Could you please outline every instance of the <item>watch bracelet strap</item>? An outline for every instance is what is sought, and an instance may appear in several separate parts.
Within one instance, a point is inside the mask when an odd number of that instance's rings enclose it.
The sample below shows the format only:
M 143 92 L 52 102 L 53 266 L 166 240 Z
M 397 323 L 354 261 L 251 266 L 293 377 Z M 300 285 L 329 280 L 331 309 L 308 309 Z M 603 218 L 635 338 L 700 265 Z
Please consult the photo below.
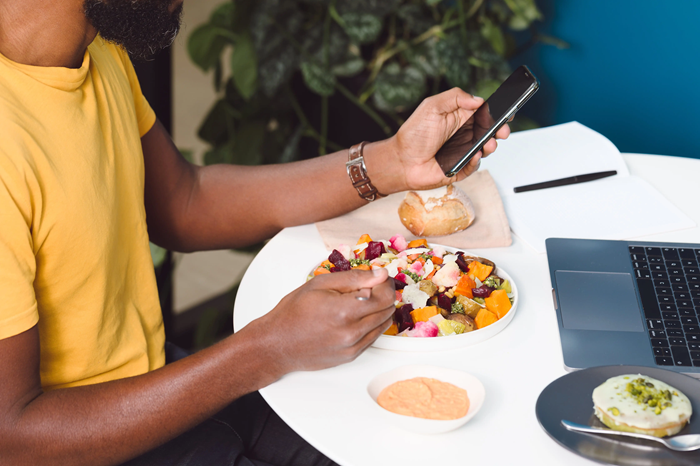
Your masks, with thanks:
M 386 196 L 378 192 L 369 179 L 364 161 L 363 152 L 364 147 L 367 141 L 364 141 L 351 147 L 348 152 L 348 160 L 346 164 L 346 170 L 351 181 L 358 193 L 360 197 L 370 202 Z

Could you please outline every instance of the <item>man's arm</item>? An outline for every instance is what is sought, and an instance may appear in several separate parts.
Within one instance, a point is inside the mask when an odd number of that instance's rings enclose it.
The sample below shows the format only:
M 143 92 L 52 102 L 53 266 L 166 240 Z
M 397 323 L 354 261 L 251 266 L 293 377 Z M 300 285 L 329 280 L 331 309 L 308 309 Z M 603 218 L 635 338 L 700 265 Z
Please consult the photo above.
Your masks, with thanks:
M 268 385 L 290 371 L 322 369 L 353 360 L 387 328 L 394 310 L 394 289 L 384 270 L 375 273 L 354 271 L 318 277 L 284 298 L 274 310 L 218 344 L 157 370 L 139 376 L 100 384 L 42 392 L 39 377 L 39 332 L 36 326 L 18 335 L 0 341 L 0 465 L 27 465 L 48 464 L 97 466 L 120 463 L 162 444 L 206 419 L 238 397 Z M 371 288 L 370 300 L 356 301 L 359 289 Z
M 294 163 L 253 167 L 226 165 L 199 167 L 189 164 L 181 155 L 159 122 L 142 138 L 146 175 L 145 199 L 151 240 L 170 249 L 184 251 L 237 247 L 252 244 L 272 236 L 284 227 L 309 223 L 344 214 L 365 204 L 352 185 L 346 172 L 347 150 L 314 159 Z M 447 184 L 450 180 L 445 177 L 433 157 L 442 145 L 473 113 L 484 101 L 454 89 L 425 100 L 393 138 L 365 145 L 364 154 L 368 173 L 374 186 L 384 195 L 411 189 L 427 189 Z M 476 156 L 456 179 L 461 179 L 478 169 L 480 156 Z M 496 140 L 490 140 L 483 152 L 488 155 L 496 149 Z M 500 139 L 508 136 L 508 127 L 504 126 L 497 134 Z

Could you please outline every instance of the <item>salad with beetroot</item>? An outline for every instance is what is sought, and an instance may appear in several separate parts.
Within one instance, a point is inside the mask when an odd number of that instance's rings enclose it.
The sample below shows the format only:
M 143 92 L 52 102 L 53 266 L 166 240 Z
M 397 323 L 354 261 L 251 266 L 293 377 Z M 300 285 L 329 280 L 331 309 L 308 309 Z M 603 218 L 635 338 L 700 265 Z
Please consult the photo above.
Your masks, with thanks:
M 313 272 L 310 277 L 356 269 L 386 268 L 394 282 L 396 293 L 394 321 L 384 335 L 407 337 L 432 337 L 456 335 L 478 330 L 496 322 L 509 312 L 515 300 L 509 281 L 498 276 L 496 265 L 490 260 L 468 255 L 461 251 L 449 252 L 437 245 L 429 246 L 426 239 L 419 239 L 408 242 L 402 235 L 395 235 L 389 240 L 374 241 L 366 234 L 361 236 L 355 246 L 339 245 Z

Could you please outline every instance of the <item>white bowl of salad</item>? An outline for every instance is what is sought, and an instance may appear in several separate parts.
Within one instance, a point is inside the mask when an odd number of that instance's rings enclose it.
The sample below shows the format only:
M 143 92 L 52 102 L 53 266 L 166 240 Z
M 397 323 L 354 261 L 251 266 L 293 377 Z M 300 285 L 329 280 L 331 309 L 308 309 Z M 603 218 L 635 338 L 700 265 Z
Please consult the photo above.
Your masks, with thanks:
M 390 329 L 373 343 L 373 347 L 402 351 L 434 351 L 451 349 L 476 344 L 492 337 L 504 329 L 512 320 L 518 306 L 518 294 L 517 287 L 508 273 L 489 260 L 457 249 L 428 243 L 424 238 L 409 242 L 401 235 L 395 235 L 389 240 L 374 240 L 365 233 L 354 246 L 340 245 L 332 251 L 328 258 L 311 272 L 310 277 L 322 274 L 340 272 L 357 268 L 363 269 L 386 268 L 395 284 L 396 294 L 394 321 Z

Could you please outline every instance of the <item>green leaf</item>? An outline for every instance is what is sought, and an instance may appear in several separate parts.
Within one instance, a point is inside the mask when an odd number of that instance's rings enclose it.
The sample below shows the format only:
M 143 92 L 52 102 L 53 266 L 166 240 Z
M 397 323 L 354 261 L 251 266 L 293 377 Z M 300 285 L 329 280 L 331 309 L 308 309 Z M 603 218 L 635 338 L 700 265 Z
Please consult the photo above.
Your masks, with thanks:
M 510 20 L 509 25 L 511 29 L 518 30 L 525 30 L 530 24 L 536 20 L 542 19 L 542 15 L 535 4 L 535 0 L 504 0 L 507 5 L 513 13 L 514 15 Z
M 320 65 L 312 62 L 304 62 L 301 66 L 302 74 L 307 87 L 314 92 L 322 96 L 329 96 L 333 94 L 335 90 L 335 84 L 336 80 L 334 75 L 321 67 Z
M 412 65 L 420 70 L 427 75 L 433 77 L 440 75 L 440 60 L 436 50 L 437 38 L 433 37 L 416 46 L 406 49 L 403 53 L 403 57 Z
M 558 38 L 544 34 L 537 33 L 536 37 L 539 42 L 549 45 L 553 45 L 559 49 L 566 49 L 570 48 L 570 44 L 567 42 Z
M 332 19 L 337 22 L 340 26 L 344 27 L 345 25 L 344 21 L 338 12 L 336 8 L 334 3 L 329 4 L 329 15 L 330 13 Z
M 349 37 L 355 42 L 362 44 L 369 43 L 375 41 L 381 32 L 382 28 L 382 21 L 380 17 L 367 13 L 347 13 L 341 16 L 344 24 L 343 27 Z
M 214 67 L 213 81 L 215 90 L 218 94 L 222 87 L 223 73 L 223 69 L 220 59 Z
M 234 46 L 233 52 L 231 56 L 231 71 L 234 82 L 242 97 L 247 100 L 252 96 L 257 87 L 257 61 L 255 52 L 252 41 L 249 34 L 239 36 Z
M 412 33 L 422 33 L 432 27 L 435 23 L 430 12 L 430 10 L 417 4 L 410 3 L 400 6 L 397 12 L 397 16 L 404 21 Z
M 260 0 L 226 0 L 230 2 L 232 1 L 235 5 L 234 15 L 232 13 L 232 24 L 231 29 L 235 34 L 251 32 L 251 16 L 254 9 L 260 2 Z
M 153 264 L 155 268 L 159 267 L 164 261 L 166 257 L 167 250 L 163 248 L 152 243 L 149 243 L 152 260 Z
M 426 0 L 426 4 L 430 5 L 428 6 L 433 6 L 438 4 L 443 0 Z
M 178 149 L 180 153 L 183 157 L 186 160 L 190 163 L 194 163 L 194 151 L 191 149 L 182 148 L 178 148 Z
M 501 82 L 505 80 L 511 73 L 510 67 L 507 61 L 501 56 L 495 53 L 484 50 L 476 50 L 474 53 L 474 57 L 481 61 L 482 66 L 475 69 L 474 77 L 476 82 L 488 79 L 495 80 Z
M 230 31 L 208 24 L 204 24 L 195 29 L 189 37 L 187 46 L 190 57 L 197 66 L 206 71 L 215 66 L 219 62 L 219 58 L 225 46 L 231 43 L 232 36 Z
M 219 145 L 230 139 L 235 127 L 232 112 L 227 108 L 231 105 L 223 99 L 216 102 L 203 121 L 198 131 L 198 137 L 212 145 Z
M 300 124 L 289 139 L 289 140 L 283 151 L 279 160 L 280 163 L 285 163 L 293 161 L 297 158 L 298 154 L 298 146 L 305 129 L 304 125 Z
M 470 82 L 471 67 L 469 63 L 470 53 L 465 47 L 458 31 L 452 31 L 446 35 L 445 39 L 439 41 L 436 45 L 436 51 L 441 64 L 441 69 L 449 85 L 463 89 L 468 89 Z
M 242 124 L 236 132 L 234 149 L 233 154 L 233 163 L 244 165 L 258 165 L 262 163 L 263 157 L 261 149 L 265 136 L 266 126 L 266 122 L 258 120 L 254 120 Z
M 417 104 L 425 94 L 426 90 L 426 75 L 414 67 L 410 66 L 402 69 L 397 63 L 391 63 L 383 68 L 377 77 L 375 91 L 373 95 L 373 99 L 374 103 L 379 109 L 391 112 L 395 111 L 400 112 Z
M 235 8 L 235 4 L 231 0 L 227 0 L 227 1 L 217 7 L 212 13 L 209 21 L 212 25 L 228 29 L 232 28 L 234 20 Z
M 518 31 L 526 30 L 529 27 L 530 23 L 525 17 L 516 15 L 509 20 L 509 24 L 510 29 Z
M 343 15 L 350 12 L 357 13 L 370 14 L 382 18 L 388 14 L 394 12 L 402 2 L 402 0 L 354 0 L 350 1 L 335 2 L 340 14 Z
M 292 46 L 287 43 L 283 43 L 260 62 L 258 69 L 259 78 L 258 81 L 263 93 L 268 97 L 274 96 L 284 83 L 288 82 L 291 78 L 296 68 L 298 56 Z
M 351 57 L 350 59 L 343 63 L 333 66 L 331 70 L 335 76 L 348 77 L 354 76 L 361 72 L 365 67 L 365 63 L 363 59 L 359 57 Z
M 203 160 L 205 165 L 210 165 L 226 163 L 233 163 L 234 140 L 231 140 L 226 142 L 222 145 L 215 147 L 211 149 L 204 154 Z
M 493 23 L 488 17 L 484 17 L 482 20 L 481 32 L 482 36 L 490 42 L 495 52 L 502 56 L 504 56 L 506 44 L 504 36 L 499 26 Z

